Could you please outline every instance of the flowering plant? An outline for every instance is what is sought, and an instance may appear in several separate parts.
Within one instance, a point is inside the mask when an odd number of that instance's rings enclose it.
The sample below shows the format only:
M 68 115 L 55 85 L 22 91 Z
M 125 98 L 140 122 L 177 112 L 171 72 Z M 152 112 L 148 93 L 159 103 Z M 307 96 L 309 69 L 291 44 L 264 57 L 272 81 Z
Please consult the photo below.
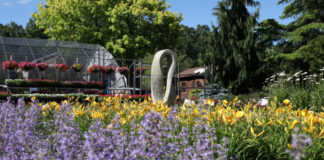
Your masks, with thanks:
M 136 73 L 137 75 L 141 73 L 139 72 L 142 72 L 142 75 L 147 69 L 145 67 L 139 68 L 140 67 L 136 68 Z
M 104 73 L 108 74 L 113 73 L 115 71 L 115 67 L 113 66 L 106 66 L 104 67 L 103 67 L 101 71 L 103 72 L 101 73 L 103 73 L 106 74 Z
M 62 72 L 64 72 L 69 68 L 67 64 L 56 64 L 55 67 L 56 69 Z
M 42 63 L 37 63 L 36 66 L 37 67 L 39 71 L 44 71 L 48 68 L 48 64 L 46 63 L 40 62 Z
M 82 64 L 73 64 L 73 66 L 72 64 L 70 68 L 74 70 L 76 72 L 80 72 L 81 71 L 83 67 Z
M 127 74 L 129 70 L 128 67 L 124 66 L 122 66 L 118 68 L 118 71 L 122 74 Z
M 35 68 L 35 64 L 31 62 L 21 61 L 19 64 L 19 68 L 24 71 L 29 71 Z
M 88 74 L 100 72 L 102 69 L 103 68 L 99 65 L 93 65 L 88 69 L 88 73 L 90 73 Z
M 17 68 L 18 67 L 18 63 L 17 62 L 13 60 L 8 60 L 10 61 L 4 61 L 2 64 L 3 68 L 2 66 L 2 69 L 6 69 L 13 70 Z

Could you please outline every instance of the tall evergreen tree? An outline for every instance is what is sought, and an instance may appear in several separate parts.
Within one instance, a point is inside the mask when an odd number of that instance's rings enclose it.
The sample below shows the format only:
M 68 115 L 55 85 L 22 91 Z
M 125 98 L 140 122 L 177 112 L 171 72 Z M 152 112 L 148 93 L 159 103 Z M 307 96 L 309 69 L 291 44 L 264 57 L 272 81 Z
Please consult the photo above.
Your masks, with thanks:
M 296 19 L 286 26 L 286 28 L 289 32 L 286 34 L 285 38 L 287 39 L 286 46 L 284 49 L 284 52 L 273 57 L 279 63 L 286 62 L 287 66 L 282 66 L 286 69 L 291 69 L 291 65 L 295 69 L 299 69 L 306 70 L 315 71 L 320 68 L 314 68 L 315 66 L 319 66 L 324 65 L 324 63 L 320 64 L 319 62 L 324 62 L 323 56 L 324 52 L 318 52 L 322 50 L 319 48 L 316 49 L 316 46 L 320 47 L 320 44 L 314 42 L 315 39 L 320 40 L 320 36 L 324 35 L 324 0 L 279 0 L 277 4 L 287 4 L 282 14 L 282 18 L 294 18 Z M 313 48 L 312 51 L 318 51 L 317 53 L 309 52 L 311 50 L 306 48 Z M 324 44 L 324 42 L 321 43 Z
M 246 7 L 255 7 L 259 6 L 259 2 L 252 0 L 222 0 L 214 9 L 214 15 L 217 16 L 217 22 L 218 26 L 214 28 L 214 37 L 210 39 L 214 41 L 213 51 L 212 55 L 209 54 L 218 67 L 218 71 L 216 73 L 216 79 L 222 84 L 230 89 L 235 93 L 243 93 L 248 92 L 251 87 L 255 87 L 258 81 L 256 78 L 259 64 L 259 60 L 256 53 L 256 36 L 254 32 L 254 28 L 257 24 L 258 10 L 251 15 Z

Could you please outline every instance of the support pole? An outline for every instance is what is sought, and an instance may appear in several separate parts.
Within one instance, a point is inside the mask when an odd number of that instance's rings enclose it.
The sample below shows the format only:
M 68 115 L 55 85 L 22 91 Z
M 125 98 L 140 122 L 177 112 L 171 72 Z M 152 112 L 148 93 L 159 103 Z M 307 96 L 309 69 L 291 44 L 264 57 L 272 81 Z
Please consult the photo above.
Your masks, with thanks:
M 206 81 L 206 77 L 207 79 L 206 74 L 207 71 L 206 64 L 204 64 L 204 70 L 205 68 L 204 75 L 204 99 L 206 99 L 206 84 L 207 86 Z
M 134 71 L 133 74 L 133 95 L 135 95 L 136 89 L 136 60 L 133 60 Z
M 142 59 L 140 59 L 140 95 L 142 95 L 142 65 L 143 67 L 142 63 Z

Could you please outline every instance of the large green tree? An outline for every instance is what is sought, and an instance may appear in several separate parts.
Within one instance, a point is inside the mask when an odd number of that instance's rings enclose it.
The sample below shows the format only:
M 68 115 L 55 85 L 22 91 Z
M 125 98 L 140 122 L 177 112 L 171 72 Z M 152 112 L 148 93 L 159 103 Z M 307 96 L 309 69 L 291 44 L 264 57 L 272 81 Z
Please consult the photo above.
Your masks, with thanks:
M 50 38 L 48 36 L 44 34 L 44 30 L 39 28 L 36 24 L 36 22 L 35 24 L 36 19 L 32 17 L 32 19 L 31 17 L 26 25 L 25 29 L 26 37 L 29 38 L 46 39 Z
M 254 14 L 249 13 L 247 7 L 256 7 L 260 4 L 253 0 L 223 0 L 217 3 L 219 4 L 214 9 L 214 15 L 217 16 L 217 22 L 218 26 L 214 28 L 212 42 L 212 46 L 206 57 L 207 61 L 213 60 L 218 69 L 216 73 L 216 79 L 223 85 L 231 89 L 235 93 L 241 93 L 248 92 L 251 87 L 257 87 L 258 81 L 256 76 L 258 75 L 257 71 L 259 67 L 259 59 L 257 55 L 256 42 L 256 37 L 254 30 L 257 23 L 256 19 L 258 18 L 258 9 Z
M 24 37 L 26 36 L 25 31 L 22 25 L 18 25 L 18 24 L 14 22 L 10 22 L 9 24 L 4 25 L 0 24 L 0 36 L 11 37 L 15 37 L 19 38 L 20 37 Z
M 199 63 L 198 59 L 202 56 L 199 56 L 203 54 L 206 52 L 207 46 L 206 48 L 207 40 L 207 39 L 210 33 L 210 28 L 206 25 L 199 25 L 195 27 L 197 28 L 190 27 L 183 25 L 181 25 L 182 34 L 181 35 L 179 39 L 179 41 L 175 47 L 174 50 L 178 57 L 178 60 L 181 61 L 180 69 L 181 71 L 188 68 L 201 66 L 203 64 L 199 64 Z
M 294 18 L 294 20 L 285 27 L 288 32 L 285 36 L 286 42 L 282 53 L 272 57 L 275 60 L 279 63 L 283 63 L 290 64 L 282 67 L 285 69 L 291 70 L 292 68 L 306 70 L 315 71 L 320 68 L 313 68 L 319 66 L 324 65 L 324 63 L 320 64 L 320 62 L 324 62 L 324 56 L 319 43 L 324 43 L 324 42 L 314 42 L 317 40 L 321 40 L 324 38 L 319 38 L 324 34 L 323 29 L 324 31 L 324 0 L 279 0 L 277 4 L 287 4 L 282 14 L 282 18 Z
M 163 0 L 75 0 L 45 0 L 45 4 L 40 4 L 38 12 L 33 15 L 36 19 L 36 24 L 41 28 L 45 30 L 45 33 L 54 39 L 61 40 L 70 40 L 91 43 L 96 43 L 104 46 L 117 57 L 122 58 L 133 58 L 142 57 L 148 53 L 153 53 L 159 49 L 172 48 L 177 42 L 180 32 L 180 23 L 182 16 L 167 10 L 170 6 Z

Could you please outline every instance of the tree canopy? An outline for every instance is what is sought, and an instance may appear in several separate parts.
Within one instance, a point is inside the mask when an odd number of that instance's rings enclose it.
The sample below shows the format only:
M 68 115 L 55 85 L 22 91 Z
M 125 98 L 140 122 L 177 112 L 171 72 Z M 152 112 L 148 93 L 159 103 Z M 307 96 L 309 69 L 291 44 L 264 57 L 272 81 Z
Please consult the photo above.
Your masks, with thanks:
M 153 53 L 159 49 L 172 48 L 177 41 L 180 34 L 180 23 L 182 16 L 167 10 L 170 6 L 163 0 L 99 0 L 95 1 L 91 0 L 45 0 L 45 4 L 40 3 L 38 12 L 33 15 L 36 19 L 36 23 L 40 28 L 44 29 L 46 34 L 52 38 L 58 40 L 70 40 L 89 43 L 96 43 L 104 46 L 114 55 L 120 58 L 133 58 L 142 57 L 148 53 Z
M 254 81 L 259 63 L 259 60 L 256 53 L 256 40 L 254 32 L 254 28 L 257 23 L 256 19 L 258 16 L 258 10 L 255 14 L 250 14 L 246 6 L 256 7 L 260 4 L 258 2 L 251 0 L 225 0 L 218 2 L 218 5 L 214 9 L 214 14 L 217 18 L 218 26 L 214 27 L 213 34 L 214 37 L 210 39 L 211 43 L 210 52 L 207 52 L 206 59 L 212 59 L 218 69 L 216 73 L 216 79 L 223 85 L 231 89 L 235 93 L 247 92 L 249 87 L 255 85 Z

